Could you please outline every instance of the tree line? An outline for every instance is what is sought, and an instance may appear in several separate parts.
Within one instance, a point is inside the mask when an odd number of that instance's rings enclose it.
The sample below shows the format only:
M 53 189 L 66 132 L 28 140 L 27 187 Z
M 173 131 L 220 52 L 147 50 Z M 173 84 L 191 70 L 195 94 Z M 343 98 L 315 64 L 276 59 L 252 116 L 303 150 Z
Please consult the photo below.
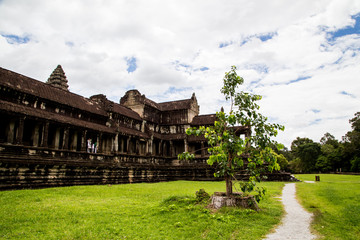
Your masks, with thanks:
M 295 173 L 305 173 L 320 172 L 324 173 L 333 172 L 360 172 L 360 112 L 357 112 L 354 118 L 350 119 L 349 122 L 351 124 L 352 130 L 347 132 L 340 142 L 330 133 L 325 133 L 319 142 L 315 142 L 311 139 L 305 137 L 303 138 L 298 137 L 292 141 L 291 149 L 286 148 L 279 150 L 275 147 L 272 148 L 278 155 L 278 162 L 282 170 L 289 171 Z

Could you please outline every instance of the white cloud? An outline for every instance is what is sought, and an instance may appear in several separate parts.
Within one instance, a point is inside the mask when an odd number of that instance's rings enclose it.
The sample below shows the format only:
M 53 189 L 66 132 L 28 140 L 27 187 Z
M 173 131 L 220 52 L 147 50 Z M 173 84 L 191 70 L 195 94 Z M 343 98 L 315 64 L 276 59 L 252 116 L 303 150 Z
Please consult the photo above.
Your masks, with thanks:
M 278 139 L 288 145 L 298 136 L 310 137 L 317 141 L 328 131 L 339 138 L 351 128 L 348 121 L 358 110 L 360 86 L 356 81 L 359 75 L 360 51 L 359 33 L 333 39 L 332 34 L 340 29 L 355 27 L 356 19 L 352 17 L 360 12 L 360 1 L 355 0 L 287 1 L 272 1 L 260 0 L 252 1 L 188 0 L 178 1 L 140 0 L 132 1 L 98 0 L 90 1 L 2 0 L 0 4 L 0 66 L 42 81 L 46 80 L 58 64 L 62 65 L 68 78 L 71 91 L 87 97 L 101 92 L 117 103 L 127 89 L 136 88 L 148 97 L 156 101 L 166 101 L 188 98 L 195 92 L 203 113 L 213 113 L 225 105 L 220 90 L 225 71 L 229 71 L 231 65 L 236 65 L 245 80 L 243 89 L 264 95 L 260 104 L 265 115 L 275 121 L 285 125 L 286 130 Z M 10 44 L 5 38 L 10 35 L 30 39 L 21 44 Z M 127 61 L 130 57 L 136 59 L 136 70 L 129 73 Z

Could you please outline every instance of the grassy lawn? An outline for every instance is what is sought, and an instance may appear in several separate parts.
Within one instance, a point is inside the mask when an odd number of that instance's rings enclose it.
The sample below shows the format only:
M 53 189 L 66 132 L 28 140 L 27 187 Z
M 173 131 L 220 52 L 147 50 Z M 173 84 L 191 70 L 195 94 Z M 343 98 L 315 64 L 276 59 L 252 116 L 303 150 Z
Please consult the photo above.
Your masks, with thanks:
M 310 211 L 314 213 L 315 217 L 313 227 L 320 235 L 324 236 L 324 239 L 360 239 L 360 175 L 355 176 L 328 174 L 316 174 L 320 176 L 320 181 L 313 184 L 309 183 L 297 183 L 297 195 L 302 205 Z M 296 175 L 297 179 L 315 181 L 315 175 L 312 175 Z
M 82 186 L 29 190 L 5 191 L 0 193 L 0 239 L 7 239 L 260 239 L 268 233 L 280 220 L 283 212 L 281 203 L 273 197 L 281 195 L 281 191 L 284 183 L 275 182 L 263 183 L 268 189 L 267 197 L 259 205 L 263 211 L 259 212 L 245 209 L 224 209 L 214 214 L 204 207 L 194 203 L 195 192 L 203 187 L 210 195 L 215 191 L 225 191 L 225 182 L 201 182 L 177 181 L 175 182 L 149 183 L 103 186 Z

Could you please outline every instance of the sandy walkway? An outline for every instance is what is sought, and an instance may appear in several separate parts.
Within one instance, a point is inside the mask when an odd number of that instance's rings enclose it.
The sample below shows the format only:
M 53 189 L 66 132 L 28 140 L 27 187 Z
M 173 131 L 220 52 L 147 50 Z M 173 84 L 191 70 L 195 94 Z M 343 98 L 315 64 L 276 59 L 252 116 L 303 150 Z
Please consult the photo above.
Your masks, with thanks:
M 295 183 L 289 183 L 284 186 L 282 194 L 282 202 L 284 206 L 286 214 L 282 221 L 282 224 L 278 226 L 278 227 L 274 233 L 267 235 L 266 239 L 271 240 L 290 240 L 288 239 L 297 240 L 295 239 L 303 240 L 314 239 L 317 237 L 311 233 L 309 227 L 311 222 L 312 214 L 308 213 L 297 201 L 295 197 L 296 190 L 295 187 Z

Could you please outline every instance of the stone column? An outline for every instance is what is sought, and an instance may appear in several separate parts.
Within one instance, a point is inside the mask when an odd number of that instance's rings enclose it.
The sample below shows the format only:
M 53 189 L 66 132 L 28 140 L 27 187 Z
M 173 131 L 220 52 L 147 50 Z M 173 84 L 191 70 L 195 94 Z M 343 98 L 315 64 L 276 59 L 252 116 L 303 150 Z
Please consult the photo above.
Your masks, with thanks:
M 7 138 L 7 142 L 10 143 L 14 143 L 15 127 L 15 121 L 13 120 L 11 120 L 8 125 L 6 130 Z
M 41 147 L 48 147 L 48 137 L 49 127 L 49 123 L 47 120 L 43 126 L 43 131 L 42 136 Z
M 69 127 L 65 127 L 63 135 L 63 138 L 62 149 L 69 150 Z
M 59 149 L 60 145 L 60 128 L 56 128 L 55 137 L 55 142 L 54 147 L 55 149 Z
M 97 136 L 97 144 L 98 148 L 97 151 L 98 153 L 102 153 L 104 149 L 102 148 L 104 147 L 103 144 L 103 137 L 102 133 L 99 133 Z
M 145 132 L 145 127 L 146 121 L 144 120 L 142 121 L 141 130 L 143 132 Z
M 32 135 L 33 133 L 33 140 L 32 145 L 36 147 L 38 147 L 39 143 L 39 139 L 40 135 L 39 132 L 40 128 L 39 124 L 36 124 L 35 126 Z
M 158 152 L 159 154 L 157 155 L 162 156 L 163 154 L 163 140 L 160 140 L 158 148 L 159 151 Z
M 24 127 L 24 123 L 25 117 L 20 117 L 19 120 L 19 124 L 16 136 L 16 144 L 22 144 L 23 135 Z
M 151 138 L 147 141 L 146 148 L 146 154 L 148 154 L 152 155 L 153 153 L 153 136 L 151 136 Z
M 135 152 L 138 156 L 140 153 L 140 144 L 138 139 L 136 139 L 135 146 Z
M 121 153 L 124 153 L 125 152 L 124 145 L 125 142 L 123 136 L 121 136 L 121 148 L 120 149 Z
M 188 142 L 186 138 L 184 140 L 184 151 L 187 152 L 188 152 Z
M 120 134 L 116 133 L 113 143 L 114 147 L 114 151 L 117 152 L 119 151 L 118 136 Z
M 204 141 L 201 141 L 201 157 L 204 157 L 205 153 L 204 145 Z
M 78 134 L 78 133 L 79 132 L 75 131 L 74 132 L 71 138 L 71 149 L 69 150 L 75 150 L 76 152 L 77 148 Z
M 87 144 L 86 133 L 87 135 L 87 130 L 83 130 L 82 132 L 81 143 L 81 151 L 82 151 L 86 152 Z
M 172 157 L 176 154 L 174 154 L 174 150 L 173 141 L 171 140 L 169 141 L 170 145 L 169 143 L 170 147 L 169 146 L 170 150 L 169 153 L 170 151 L 170 157 Z
M 131 139 L 130 135 L 127 139 L 127 145 L 126 152 L 129 153 L 131 152 L 129 152 L 130 148 L 130 143 Z

